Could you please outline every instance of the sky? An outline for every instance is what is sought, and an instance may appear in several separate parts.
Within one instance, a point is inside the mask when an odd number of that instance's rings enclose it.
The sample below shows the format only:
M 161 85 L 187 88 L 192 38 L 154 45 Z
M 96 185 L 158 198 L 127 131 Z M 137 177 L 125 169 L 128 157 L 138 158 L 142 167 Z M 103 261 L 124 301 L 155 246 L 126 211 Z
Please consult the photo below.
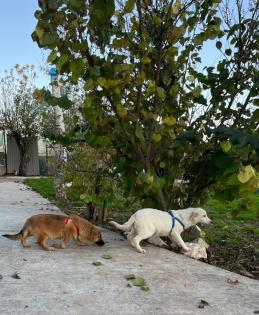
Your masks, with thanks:
M 34 13 L 38 8 L 38 0 L 1 0 L 0 11 L 0 78 L 4 75 L 4 70 L 9 69 L 16 64 L 24 65 L 27 64 L 33 64 L 37 66 L 36 71 L 38 74 L 38 78 L 36 84 L 39 87 L 45 86 L 49 84 L 49 79 L 39 67 L 44 64 L 44 60 L 46 60 L 46 52 L 38 47 L 36 43 L 32 41 L 31 34 L 34 30 L 36 24 L 36 20 L 34 17 Z M 214 44 L 211 40 L 206 43 L 206 48 L 203 55 L 204 58 L 203 63 L 209 65 L 213 65 L 218 58 L 217 51 Z
M 4 70 L 9 69 L 16 64 L 24 65 L 27 64 L 33 64 L 37 66 L 36 70 L 39 75 L 36 84 L 40 87 L 48 84 L 49 78 L 40 70 L 40 66 L 44 64 L 44 51 L 37 46 L 37 43 L 33 42 L 31 38 L 31 34 L 34 30 L 36 24 L 36 20 L 34 17 L 34 13 L 38 8 L 38 0 L 1 0 L 0 9 L 0 77 L 4 75 Z

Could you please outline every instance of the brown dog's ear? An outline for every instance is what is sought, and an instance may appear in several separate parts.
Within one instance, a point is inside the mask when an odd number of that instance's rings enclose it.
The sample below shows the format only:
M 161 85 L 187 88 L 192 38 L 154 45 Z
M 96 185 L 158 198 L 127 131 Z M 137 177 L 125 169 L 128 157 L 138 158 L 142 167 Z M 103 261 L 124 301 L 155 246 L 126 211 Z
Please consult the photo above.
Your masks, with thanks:
M 199 214 L 195 212 L 192 212 L 190 216 L 190 220 L 193 222 L 194 222 L 195 218 L 199 216 Z

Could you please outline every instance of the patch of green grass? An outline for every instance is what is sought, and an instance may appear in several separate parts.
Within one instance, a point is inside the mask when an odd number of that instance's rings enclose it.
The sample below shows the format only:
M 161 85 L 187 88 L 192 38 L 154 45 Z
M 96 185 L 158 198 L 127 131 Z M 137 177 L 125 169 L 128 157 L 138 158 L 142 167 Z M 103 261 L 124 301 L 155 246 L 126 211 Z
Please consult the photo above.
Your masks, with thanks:
M 205 227 L 206 236 L 208 243 L 222 242 L 227 245 L 228 244 L 248 243 L 252 240 L 250 238 L 258 234 L 258 226 L 255 224 L 258 220 L 259 198 L 259 194 L 254 194 L 252 195 L 248 195 L 246 198 L 238 199 L 228 203 L 221 202 L 217 200 L 213 199 L 208 200 L 204 208 L 207 209 L 208 215 L 212 220 L 212 225 Z
M 210 246 L 210 251 L 212 255 L 209 261 L 213 264 L 241 274 L 245 271 L 258 278 L 258 273 L 256 273 L 256 268 L 258 259 L 259 247 L 259 227 L 258 223 L 259 213 L 259 193 L 248 195 L 244 198 L 237 199 L 231 202 L 223 202 L 213 199 L 208 200 L 206 204 L 203 205 L 212 221 L 211 225 L 202 227 L 202 228 L 206 234 L 205 238 Z
M 29 178 L 27 178 L 24 183 L 29 186 L 43 196 L 44 198 L 53 199 L 55 196 L 54 186 L 53 177 L 46 177 L 42 178 L 35 179 Z

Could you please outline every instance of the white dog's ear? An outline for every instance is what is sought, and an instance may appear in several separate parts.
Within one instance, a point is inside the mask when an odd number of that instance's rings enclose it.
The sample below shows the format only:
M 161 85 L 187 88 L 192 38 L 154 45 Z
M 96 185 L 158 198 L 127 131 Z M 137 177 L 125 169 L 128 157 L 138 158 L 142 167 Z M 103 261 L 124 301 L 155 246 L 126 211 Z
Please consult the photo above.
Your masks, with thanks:
M 191 212 L 190 219 L 193 223 L 195 219 L 196 218 L 200 215 L 199 214 L 195 212 Z

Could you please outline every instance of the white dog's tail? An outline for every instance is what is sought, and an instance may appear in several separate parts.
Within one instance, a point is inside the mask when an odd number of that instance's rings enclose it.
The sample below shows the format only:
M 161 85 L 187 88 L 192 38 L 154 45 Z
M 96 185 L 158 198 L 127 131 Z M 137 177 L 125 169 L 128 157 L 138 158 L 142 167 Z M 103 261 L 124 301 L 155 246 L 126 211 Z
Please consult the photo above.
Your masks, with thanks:
M 133 214 L 128 221 L 123 224 L 122 225 L 114 221 L 110 221 L 109 224 L 110 224 L 121 230 L 127 232 L 125 231 L 130 231 L 135 221 L 135 214 Z

